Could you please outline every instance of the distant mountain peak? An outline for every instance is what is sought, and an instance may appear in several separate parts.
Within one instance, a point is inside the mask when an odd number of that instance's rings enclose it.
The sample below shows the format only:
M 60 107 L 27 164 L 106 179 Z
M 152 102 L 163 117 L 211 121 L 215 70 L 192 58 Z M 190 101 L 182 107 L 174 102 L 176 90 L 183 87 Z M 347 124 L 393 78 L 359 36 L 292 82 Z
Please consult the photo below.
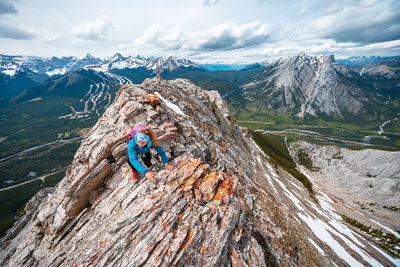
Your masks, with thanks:
M 89 53 L 87 53 L 85 57 L 86 58 L 91 58 L 89 59 L 94 58 L 96 58 Z
M 169 56 L 165 57 L 159 57 L 152 60 L 151 60 L 147 66 L 147 69 L 152 69 L 154 73 L 158 73 L 158 74 L 166 70 L 172 71 L 180 67 L 188 67 L 192 66 L 195 67 L 199 67 L 195 63 L 187 59 L 182 59 L 176 58 L 172 56 Z

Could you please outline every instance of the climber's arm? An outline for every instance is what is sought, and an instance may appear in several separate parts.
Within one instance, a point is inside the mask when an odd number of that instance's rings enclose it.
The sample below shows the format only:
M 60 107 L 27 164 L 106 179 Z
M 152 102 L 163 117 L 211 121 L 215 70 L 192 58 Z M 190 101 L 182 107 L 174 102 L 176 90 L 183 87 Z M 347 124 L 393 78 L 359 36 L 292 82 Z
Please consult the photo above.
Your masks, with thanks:
M 161 146 L 155 146 L 153 145 L 158 154 L 160 155 L 164 164 L 168 163 L 168 159 L 164 150 Z

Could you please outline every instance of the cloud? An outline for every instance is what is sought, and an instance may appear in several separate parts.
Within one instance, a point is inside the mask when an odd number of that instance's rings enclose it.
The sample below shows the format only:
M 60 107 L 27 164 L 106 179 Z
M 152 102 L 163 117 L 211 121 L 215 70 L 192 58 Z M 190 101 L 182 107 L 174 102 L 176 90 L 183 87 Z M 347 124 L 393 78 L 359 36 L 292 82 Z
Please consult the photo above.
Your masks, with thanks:
M 203 31 L 183 32 L 180 28 L 176 26 L 171 30 L 165 29 L 159 24 L 154 24 L 145 31 L 143 35 L 137 38 L 133 43 L 140 46 L 147 46 L 149 45 L 166 50 L 175 50 L 182 49 L 192 51 L 201 51 L 206 50 L 210 51 L 219 50 L 232 50 L 257 46 L 266 42 L 270 39 L 269 26 L 259 21 L 255 21 L 250 23 L 240 25 L 230 22 L 213 27 Z
M 325 15 L 309 23 L 299 34 L 306 38 L 315 38 L 332 39 L 338 42 L 351 42 L 367 44 L 370 43 L 390 41 L 400 39 L 400 2 L 395 0 L 393 1 L 371 1 L 367 0 L 359 1 L 336 1 L 332 4 L 324 7 L 325 11 Z
M 34 38 L 36 36 L 32 33 L 18 28 L 17 27 L 8 25 L 4 23 L 0 22 L 0 38 L 16 39 L 21 40 L 29 40 Z
M 220 0 L 204 0 L 203 5 L 206 6 L 210 6 L 215 4 Z
M 36 40 L 40 42 L 50 43 L 55 41 L 59 39 L 62 36 L 60 35 L 62 34 L 53 32 L 46 30 L 39 30 L 41 31 L 36 32 L 35 37 L 36 35 L 35 40 Z
M 17 11 L 14 6 L 14 5 L 5 1 L 0 1 L 0 15 L 9 14 L 16 14 L 17 12 Z
M 97 20 L 90 22 L 85 23 L 76 27 L 72 28 L 71 33 L 77 38 L 83 40 L 100 41 L 105 40 L 112 30 L 114 30 L 116 26 L 116 22 L 112 20 L 107 16 L 101 15 Z
M 229 50 L 255 46 L 265 43 L 270 37 L 269 32 L 269 26 L 259 21 L 256 21 L 251 23 L 239 25 L 230 22 L 209 29 L 203 32 L 196 32 L 191 35 L 191 40 L 193 43 L 193 47 L 202 50 Z
M 138 37 L 134 42 L 136 45 L 145 46 L 149 45 L 161 48 L 165 50 L 175 50 L 180 49 L 183 43 L 184 34 L 178 26 L 176 26 L 170 30 L 165 29 L 159 24 L 153 24 L 144 32 L 143 36 Z

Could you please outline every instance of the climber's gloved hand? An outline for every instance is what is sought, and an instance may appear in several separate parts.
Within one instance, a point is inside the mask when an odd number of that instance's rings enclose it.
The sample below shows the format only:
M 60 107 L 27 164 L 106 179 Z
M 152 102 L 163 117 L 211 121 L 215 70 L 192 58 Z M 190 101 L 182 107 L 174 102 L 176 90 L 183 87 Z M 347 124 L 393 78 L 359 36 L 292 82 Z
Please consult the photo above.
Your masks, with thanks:
M 156 174 L 153 172 L 147 172 L 145 175 L 145 177 L 149 179 L 151 182 L 155 184 L 156 182 Z

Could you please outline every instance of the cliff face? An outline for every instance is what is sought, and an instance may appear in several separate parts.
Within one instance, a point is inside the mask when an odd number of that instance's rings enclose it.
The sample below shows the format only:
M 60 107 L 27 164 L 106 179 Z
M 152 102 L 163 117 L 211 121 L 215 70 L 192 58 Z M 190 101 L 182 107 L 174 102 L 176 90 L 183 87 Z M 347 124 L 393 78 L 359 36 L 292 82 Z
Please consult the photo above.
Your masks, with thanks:
M 146 80 L 140 85 L 123 86 L 118 92 L 114 101 L 81 144 L 65 177 L 55 189 L 41 192 L 27 205 L 26 214 L 3 239 L 0 259 L 1 265 L 18 266 L 69 266 L 73 265 L 118 266 L 267 266 L 289 266 L 344 265 L 348 258 L 335 251 L 336 243 L 351 251 L 349 257 L 360 263 L 371 262 L 344 240 L 338 233 L 333 247 L 320 237 L 311 224 L 320 218 L 328 223 L 332 218 L 333 209 L 328 208 L 329 214 L 312 201 L 299 182 L 283 171 L 274 169 L 258 147 L 247 136 L 246 130 L 241 131 L 221 97 L 216 91 L 206 91 L 185 80 L 165 81 L 155 78 Z M 122 134 L 126 129 L 139 124 L 152 125 L 162 144 L 171 160 L 172 170 L 165 170 L 157 157 L 153 157 L 152 171 L 156 171 L 158 183 L 154 184 L 142 176 L 137 184 L 132 182 L 132 172 L 126 161 L 127 144 Z M 385 258 L 373 250 L 370 254 L 386 264 Z M 319 195 L 320 202 L 330 198 L 325 195 Z

